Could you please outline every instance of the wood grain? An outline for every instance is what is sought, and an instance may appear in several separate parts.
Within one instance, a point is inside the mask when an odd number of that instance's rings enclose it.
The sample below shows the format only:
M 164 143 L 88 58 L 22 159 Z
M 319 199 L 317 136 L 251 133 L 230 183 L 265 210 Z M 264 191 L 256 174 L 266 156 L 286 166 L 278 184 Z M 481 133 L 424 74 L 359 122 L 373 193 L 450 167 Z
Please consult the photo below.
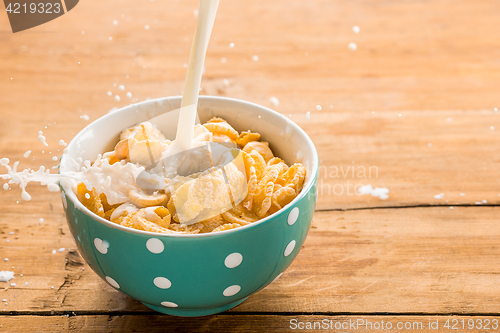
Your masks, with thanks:
M 270 106 L 270 96 L 277 96 L 281 103 L 275 108 L 301 125 L 316 143 L 322 163 L 319 209 L 436 204 L 453 204 L 498 203 L 500 199 L 498 157 L 496 153 L 500 113 L 492 111 L 497 104 L 496 83 L 500 82 L 499 51 L 494 44 L 500 28 L 492 17 L 500 9 L 495 1 L 486 1 L 474 6 L 473 13 L 483 18 L 479 26 L 467 13 L 469 3 L 434 2 L 430 12 L 425 1 L 404 5 L 393 2 L 382 4 L 372 1 L 337 4 L 325 0 L 312 2 L 230 2 L 222 4 L 209 49 L 203 86 L 204 93 L 245 99 Z M 93 121 L 114 107 L 120 107 L 137 100 L 181 94 L 190 44 L 196 21 L 193 12 L 197 1 L 143 3 L 139 9 L 125 1 L 100 3 L 101 15 L 99 25 L 90 25 L 85 21 L 96 10 L 91 3 L 80 3 L 77 10 L 38 28 L 17 34 L 1 33 L 0 90 L 2 94 L 0 108 L 0 153 L 14 160 L 22 160 L 24 167 L 53 166 L 52 156 L 61 154 L 60 138 L 67 142 L 88 123 L 81 116 L 88 115 Z M 361 184 L 387 187 L 391 192 L 388 200 L 354 195 L 354 187 Z M 42 146 L 37 139 L 39 129 L 44 131 L 49 147 Z M 359 48 L 354 53 L 345 47 L 349 41 L 357 41 Z M 8 30 L 7 16 L 0 16 L 0 29 Z M 360 34 L 354 34 L 351 29 L 355 23 L 361 27 Z M 33 151 L 29 160 L 21 156 L 29 149 Z M 445 193 L 444 200 L 435 200 L 434 195 Z M 311 120 L 305 121 L 306 110 L 312 112 Z M 259 17 L 261 24 L 255 25 L 253 17 Z M 125 90 L 121 91 L 113 85 L 125 85 Z M 259 55 L 259 61 L 252 61 L 252 55 Z M 125 96 L 126 91 L 133 94 L 132 100 Z M 121 96 L 120 103 L 113 100 L 115 95 Z M 363 177 L 358 177 L 362 169 L 366 170 Z
M 66 332 L 70 331 L 87 332 L 150 332 L 154 331 L 185 332 L 257 332 L 322 331 L 344 332 L 351 331 L 359 332 L 390 331 L 399 331 L 414 331 L 422 332 L 453 331 L 484 332 L 485 324 L 490 331 L 494 326 L 498 327 L 498 317 L 470 316 L 417 316 L 413 315 L 391 316 L 384 315 L 376 316 L 370 316 L 294 315 L 277 316 L 265 315 L 218 315 L 194 318 L 181 318 L 162 315 L 100 316 L 84 315 L 80 316 L 18 316 L 8 317 L 3 320 L 0 329 L 14 333 L 25 333 L 27 327 L 26 322 L 30 323 L 31 332 Z
M 233 311 L 250 313 L 254 312 L 363 313 L 385 312 L 392 313 L 426 313 L 430 314 L 467 313 L 494 314 L 500 312 L 500 258 L 499 254 L 500 228 L 497 207 L 427 207 L 400 209 L 379 209 L 337 212 L 316 212 L 309 236 L 297 258 L 281 278 L 237 307 Z M 48 314 L 52 311 L 86 311 L 132 313 L 138 311 L 150 311 L 134 300 L 123 295 L 110 287 L 93 273 L 74 250 L 74 244 L 65 226 L 49 219 L 40 226 L 36 223 L 24 225 L 20 222 L 15 235 L 8 235 L 9 227 L 3 222 L 0 228 L 3 239 L 12 239 L 9 243 L 2 242 L 2 252 L 10 261 L 0 263 L 0 271 L 14 266 L 16 287 L 0 291 L 0 299 L 7 299 L 8 306 L 0 305 L 1 310 L 27 313 L 31 311 Z M 52 255 L 51 250 L 65 247 L 64 251 Z M 9 220 L 8 216 L 3 215 L 1 221 Z
M 499 206 L 500 202 L 498 141 L 499 116 L 500 67 L 499 63 L 500 5 L 499 1 L 342 1 L 257 0 L 221 2 L 208 52 L 202 93 L 239 98 L 272 107 L 302 126 L 316 144 L 321 160 L 318 207 L 310 234 L 299 256 L 281 278 L 233 310 L 217 316 L 186 319 L 158 315 L 103 283 L 79 257 L 66 225 L 58 195 L 36 186 L 31 188 L 32 202 L 21 202 L 18 188 L 0 193 L 0 270 L 14 270 L 16 287 L 0 282 L 0 324 L 0 331 L 13 332 L 118 331 L 200 331 L 289 331 L 292 315 L 303 321 L 356 319 L 424 321 L 460 314 L 494 318 L 500 311 Z M 81 1 L 70 13 L 39 27 L 12 35 L 6 15 L 0 16 L 0 156 L 21 161 L 23 167 L 56 166 L 51 157 L 61 155 L 60 138 L 67 142 L 86 125 L 85 114 L 93 121 L 114 108 L 145 99 L 181 94 L 195 23 L 196 0 L 154 1 L 115 0 L 95 2 Z M 390 191 L 388 200 L 352 194 L 357 184 L 387 187 Z M 50 147 L 44 147 L 36 138 L 42 129 Z M 273 95 L 281 101 L 276 107 L 269 102 Z M 355 41 L 358 50 L 350 51 L 346 45 Z M 351 31 L 355 24 L 362 30 L 357 35 Z M 22 157 L 27 150 L 33 150 L 29 158 Z M 433 196 L 444 193 L 442 200 Z

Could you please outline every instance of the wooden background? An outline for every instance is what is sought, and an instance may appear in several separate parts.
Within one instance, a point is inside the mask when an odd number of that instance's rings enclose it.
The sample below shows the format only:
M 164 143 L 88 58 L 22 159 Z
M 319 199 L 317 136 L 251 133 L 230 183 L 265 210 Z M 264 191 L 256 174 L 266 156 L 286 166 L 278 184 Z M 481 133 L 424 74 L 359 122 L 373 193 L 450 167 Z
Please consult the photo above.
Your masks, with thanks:
M 0 332 L 128 331 L 147 332 L 164 331 L 215 332 L 291 331 L 290 320 L 307 321 L 327 319 L 334 323 L 359 320 L 422 323 L 427 331 L 429 321 L 439 320 L 440 329 L 448 319 L 500 319 L 500 160 L 499 151 L 500 109 L 500 4 L 497 0 L 473 1 L 379 1 L 284 0 L 222 1 L 209 47 L 201 93 L 239 98 L 274 108 L 302 126 L 315 142 L 321 159 L 319 199 L 311 231 L 297 259 L 279 280 L 231 311 L 208 317 L 189 319 L 159 315 L 111 288 L 92 272 L 77 253 L 63 215 L 59 195 L 37 186 L 31 186 L 32 202 L 21 202 L 19 189 L 0 192 L 0 270 L 14 270 L 16 287 L 0 282 L 0 323 Z M 21 167 L 55 166 L 51 158 L 61 154 L 60 138 L 67 142 L 85 126 L 114 108 L 145 99 L 181 94 L 195 24 L 196 0 L 109 1 L 81 1 L 70 13 L 41 26 L 13 35 L 6 14 L 0 13 L 0 156 L 21 161 Z M 390 189 L 388 200 L 354 194 L 354 186 L 369 184 Z M 44 147 L 36 138 L 42 129 L 50 146 Z M 357 43 L 357 51 L 348 50 L 349 42 Z M 272 96 L 279 98 L 279 106 L 269 103 Z M 361 27 L 359 35 L 352 31 L 353 25 Z M 33 150 L 29 158 L 22 157 L 27 150 Z M 355 331 L 371 331 L 362 326 Z

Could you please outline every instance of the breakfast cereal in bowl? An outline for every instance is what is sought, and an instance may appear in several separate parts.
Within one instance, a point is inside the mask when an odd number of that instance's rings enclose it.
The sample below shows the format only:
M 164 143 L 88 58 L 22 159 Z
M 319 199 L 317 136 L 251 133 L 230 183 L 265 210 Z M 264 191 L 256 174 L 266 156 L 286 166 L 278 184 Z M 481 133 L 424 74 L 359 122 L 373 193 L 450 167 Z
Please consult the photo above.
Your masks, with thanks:
M 159 184 L 153 189 L 148 188 L 149 182 L 142 189 L 133 177 L 129 177 L 128 184 L 124 184 L 117 190 L 111 186 L 115 172 L 108 172 L 103 182 L 97 181 L 97 187 L 80 181 L 73 189 L 84 206 L 100 217 L 119 225 L 140 230 L 166 234 L 187 234 L 210 233 L 233 229 L 251 224 L 275 213 L 288 204 L 301 192 L 307 171 L 301 163 L 295 163 L 290 166 L 283 160 L 273 154 L 268 142 L 262 141 L 259 133 L 248 131 L 237 132 L 224 118 L 213 117 L 202 125 L 196 125 L 193 139 L 199 155 L 205 155 L 195 160 L 197 165 L 205 164 L 202 171 L 197 168 L 188 175 L 180 175 L 178 170 L 169 170 L 165 167 L 160 168 Z M 135 164 L 136 173 L 143 168 L 151 167 L 169 148 L 172 144 L 151 122 L 144 122 L 123 130 L 114 149 L 99 156 L 85 172 L 92 168 L 104 170 L 122 170 L 129 164 Z M 189 156 L 184 153 L 185 157 L 193 157 L 192 151 Z
M 253 103 L 222 97 L 200 96 L 198 111 L 200 122 L 195 130 L 195 149 L 187 155 L 164 154 L 175 138 L 170 131 L 161 131 L 147 122 L 152 118 L 180 107 L 181 97 L 169 97 L 128 106 L 98 119 L 76 135 L 67 148 L 60 165 L 60 175 L 82 175 L 61 182 L 61 195 L 69 227 L 80 253 L 93 270 L 111 286 L 159 312 L 182 316 L 196 316 L 217 313 L 234 307 L 281 275 L 297 255 L 307 236 L 315 207 L 318 158 L 314 144 L 301 128 L 279 113 Z M 194 159 L 197 163 L 183 163 Z

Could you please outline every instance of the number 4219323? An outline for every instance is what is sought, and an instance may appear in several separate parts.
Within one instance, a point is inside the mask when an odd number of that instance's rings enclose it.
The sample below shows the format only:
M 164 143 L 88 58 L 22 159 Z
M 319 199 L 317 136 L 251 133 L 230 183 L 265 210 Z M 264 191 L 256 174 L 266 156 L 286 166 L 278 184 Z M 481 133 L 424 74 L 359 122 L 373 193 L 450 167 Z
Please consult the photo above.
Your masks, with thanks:
M 45 3 L 39 2 L 41 3 L 30 3 L 29 5 L 25 3 L 24 4 L 16 3 L 9 3 L 7 7 L 6 6 L 6 11 L 10 14 L 29 14 L 27 13 L 36 14 L 34 13 L 43 14 L 57 14 L 61 12 L 61 3 Z
M 495 330 L 499 328 L 499 324 L 498 319 L 491 319 L 485 318 L 487 319 L 448 319 L 445 323 L 443 327 L 447 329 L 459 330 L 471 329 L 469 330 L 475 329 L 479 329 L 486 330 L 490 329 Z

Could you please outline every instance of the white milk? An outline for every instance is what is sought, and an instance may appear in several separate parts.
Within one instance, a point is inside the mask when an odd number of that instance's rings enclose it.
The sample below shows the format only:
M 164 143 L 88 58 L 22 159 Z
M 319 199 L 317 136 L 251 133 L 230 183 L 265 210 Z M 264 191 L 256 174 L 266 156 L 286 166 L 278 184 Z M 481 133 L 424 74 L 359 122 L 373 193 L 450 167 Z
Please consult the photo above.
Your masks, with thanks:
M 12 279 L 14 278 L 14 272 L 8 271 L 0 271 L 0 282 L 8 282 Z
M 200 0 L 198 15 L 198 21 L 190 55 L 187 71 L 186 78 L 177 130 L 176 139 L 169 150 L 172 150 L 171 155 L 192 148 L 192 142 L 195 123 L 198 99 L 206 53 L 218 6 L 220 0 Z

